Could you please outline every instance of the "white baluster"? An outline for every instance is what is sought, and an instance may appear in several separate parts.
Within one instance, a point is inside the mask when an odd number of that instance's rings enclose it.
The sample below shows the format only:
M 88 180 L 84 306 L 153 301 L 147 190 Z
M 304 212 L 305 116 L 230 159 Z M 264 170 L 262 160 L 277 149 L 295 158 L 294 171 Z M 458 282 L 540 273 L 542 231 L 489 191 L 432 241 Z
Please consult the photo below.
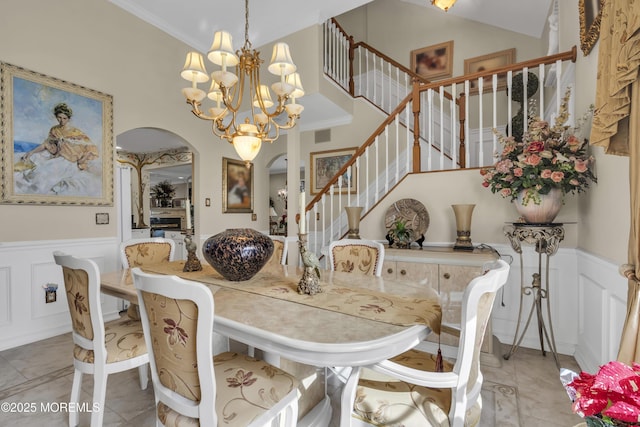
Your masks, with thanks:
M 359 190 L 361 183 L 360 184 L 361 179 L 360 172 L 360 157 L 357 157 L 356 160 L 356 172 L 355 170 L 356 176 L 356 180 L 355 185 L 356 183 L 356 205 L 359 206 L 361 205 L 360 198 L 360 190 Z
M 370 100 L 369 79 L 369 52 L 367 49 L 365 52 L 365 57 L 366 71 L 365 75 L 366 81 L 366 90 L 365 88 L 366 94 L 366 98 Z
M 451 149 L 452 165 L 452 169 L 457 169 L 457 163 L 458 153 L 456 137 L 457 137 L 456 126 L 456 92 L 457 86 L 453 83 L 450 90 L 451 92 L 451 101 L 449 101 L 450 109 L 450 129 Z
M 385 156 L 386 160 L 385 165 L 386 165 L 385 170 L 385 194 L 387 194 L 389 190 L 389 178 L 390 170 L 389 163 L 390 165 L 389 152 L 389 138 L 388 127 L 386 127 L 384 131 L 385 139 Z
M 321 214 L 322 218 L 322 246 L 323 246 L 327 244 L 326 235 L 326 228 L 327 230 L 326 223 L 325 209 L 326 203 L 326 193 L 321 196 L 322 210 Z
M 365 211 L 368 211 L 370 205 L 369 204 L 369 190 L 368 192 L 369 184 L 369 156 L 370 146 L 368 146 L 365 150 L 365 181 L 364 185 L 365 197 Z
M 434 150 L 433 148 L 434 128 L 433 105 L 433 97 L 434 93 L 433 89 L 428 89 L 428 106 L 429 120 L 428 155 L 428 171 L 431 171 L 433 167 L 432 162 L 433 154 Z
M 484 167 L 484 149 L 483 126 L 483 107 L 482 98 L 483 92 L 483 77 L 478 77 L 478 92 L 479 114 L 479 130 L 478 134 L 479 142 L 478 147 L 479 145 L 479 155 L 480 165 Z
M 318 234 L 318 220 L 317 222 L 318 214 L 318 202 L 316 202 L 313 207 L 313 216 L 311 222 L 312 224 L 313 222 L 314 248 L 314 253 L 318 255 L 321 249 L 321 246 L 319 247 L 317 236 Z
M 544 95 L 545 89 L 544 91 L 545 73 L 545 64 L 539 64 L 538 78 L 539 84 L 539 116 L 544 119 L 545 116 L 544 113 L 545 106 L 544 101 Z
M 342 191 L 343 181 L 342 176 L 341 174 L 338 178 L 337 182 L 338 186 L 338 238 L 340 238 L 342 234 Z
M 528 126 L 528 103 L 529 105 L 528 98 L 529 97 L 528 90 L 528 67 L 525 67 L 522 72 L 523 80 L 523 101 L 522 105 L 523 109 L 523 132 L 527 132 Z
M 562 61 L 559 60 L 555 63 L 557 64 L 556 69 L 556 117 L 560 109 L 562 98 L 564 94 L 562 88 L 562 79 L 563 81 L 562 72 Z
M 405 114 L 405 121 L 407 125 L 405 127 L 405 140 L 407 148 L 406 151 L 407 154 L 406 159 L 406 172 L 407 174 L 412 171 L 411 166 L 412 145 L 411 130 L 409 125 L 410 121 L 410 112 L 412 112 L 412 103 L 410 100 L 404 110 Z
M 333 207 L 334 201 L 334 185 L 331 185 L 329 192 L 330 198 L 330 241 L 333 241 L 334 239 L 333 225 L 335 220 L 334 215 L 334 205 Z
M 497 128 L 497 94 L 498 78 L 497 74 L 494 74 L 492 80 L 492 87 L 493 117 L 492 128 L 495 129 Z M 492 131 L 492 142 L 493 140 L 492 148 L 493 158 L 497 157 L 497 135 Z
M 507 71 L 507 97 L 508 95 L 507 104 L 507 123 L 511 122 L 512 114 L 512 81 L 513 75 L 512 71 Z M 512 126 L 508 126 L 508 131 L 507 136 L 512 136 Z
M 469 96 L 470 86 L 470 81 L 465 79 L 464 88 L 464 92 L 466 96 L 465 109 L 465 132 L 466 142 L 465 147 L 466 151 L 467 167 L 469 162 L 470 156 L 470 144 L 469 142 L 470 136 L 469 132 L 470 130 L 469 117 L 470 119 L 469 110 L 469 106 L 470 100 Z
M 439 86 L 439 96 L 440 118 L 440 155 L 439 153 L 440 161 L 440 170 L 444 169 L 445 148 L 444 145 L 444 90 L 443 86 Z
M 378 142 L 379 142 L 378 136 L 376 136 L 374 141 L 375 155 L 375 171 L 374 176 L 375 186 L 374 203 L 378 203 L 377 202 L 379 198 L 379 178 L 378 180 L 379 174 L 379 146 Z

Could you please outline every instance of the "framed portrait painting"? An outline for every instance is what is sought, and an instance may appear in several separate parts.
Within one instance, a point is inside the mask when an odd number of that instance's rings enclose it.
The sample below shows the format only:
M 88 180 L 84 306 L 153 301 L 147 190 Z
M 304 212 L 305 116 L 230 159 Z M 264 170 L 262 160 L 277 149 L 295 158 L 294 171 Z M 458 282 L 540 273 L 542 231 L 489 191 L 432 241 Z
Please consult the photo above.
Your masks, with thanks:
M 411 68 L 415 73 L 428 80 L 433 80 L 452 76 L 453 58 L 453 40 L 411 51 Z
M 357 147 L 310 153 L 310 190 L 311 194 L 316 194 L 320 192 L 339 171 L 351 158 L 356 153 Z M 356 192 L 357 184 L 355 171 L 346 171 L 342 177 L 342 184 L 341 193 Z
M 516 52 L 514 48 L 504 50 L 464 60 L 464 75 L 480 72 L 488 71 L 506 66 L 514 63 Z M 497 90 L 505 90 L 507 85 L 506 73 L 497 77 Z M 493 90 L 492 77 L 485 77 L 483 80 L 483 94 Z M 470 82 L 470 95 L 478 94 L 478 80 L 473 78 Z
M 2 168 L 2 182 L 0 202 L 15 204 L 65 205 L 93 205 L 108 206 L 113 205 L 113 162 L 112 97 L 94 90 L 5 63 L 0 63 L 0 105 Z
M 253 168 L 247 167 L 244 161 L 228 158 L 223 158 L 222 173 L 222 188 L 223 204 L 222 202 L 223 213 L 249 213 L 253 212 Z
M 599 37 L 602 11 L 603 4 L 605 0 L 579 0 L 579 13 L 581 50 L 586 57 L 589 54 Z

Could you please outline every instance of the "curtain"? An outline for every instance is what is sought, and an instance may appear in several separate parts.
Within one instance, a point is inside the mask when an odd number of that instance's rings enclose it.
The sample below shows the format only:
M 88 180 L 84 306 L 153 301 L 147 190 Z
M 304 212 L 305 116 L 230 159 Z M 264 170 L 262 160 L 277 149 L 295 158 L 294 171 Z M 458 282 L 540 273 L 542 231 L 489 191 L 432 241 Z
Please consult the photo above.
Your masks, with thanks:
M 627 312 L 617 359 L 626 363 L 640 362 L 640 266 L 640 145 L 639 124 L 640 82 L 638 82 L 638 69 L 640 65 L 640 2 L 625 0 L 605 0 L 602 9 L 595 108 L 590 140 L 590 144 L 604 147 L 606 154 L 629 156 L 630 184 L 630 231 L 629 235 L 628 264 L 623 265 L 619 271 L 628 279 L 628 289 Z

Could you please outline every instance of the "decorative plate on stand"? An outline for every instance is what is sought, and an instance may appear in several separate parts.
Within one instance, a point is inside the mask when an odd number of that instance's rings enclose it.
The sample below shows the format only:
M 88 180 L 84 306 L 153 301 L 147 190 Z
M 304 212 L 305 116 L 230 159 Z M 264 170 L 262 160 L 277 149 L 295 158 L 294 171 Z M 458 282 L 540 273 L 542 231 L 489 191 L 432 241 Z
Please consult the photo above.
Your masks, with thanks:
M 385 217 L 385 229 L 389 230 L 395 222 L 402 218 L 406 223 L 406 227 L 413 231 L 413 235 L 417 239 L 426 233 L 429 225 L 429 215 L 427 210 L 422 203 L 414 199 L 401 199 L 393 204 L 387 209 Z

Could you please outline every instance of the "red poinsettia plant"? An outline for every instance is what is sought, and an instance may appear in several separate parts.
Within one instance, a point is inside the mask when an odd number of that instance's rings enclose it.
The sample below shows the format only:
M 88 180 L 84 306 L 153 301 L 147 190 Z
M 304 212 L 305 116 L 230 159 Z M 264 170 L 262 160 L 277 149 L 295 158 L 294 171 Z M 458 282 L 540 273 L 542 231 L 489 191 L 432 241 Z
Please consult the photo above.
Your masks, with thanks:
M 597 374 L 593 375 L 586 372 L 582 372 L 566 385 L 567 390 L 575 399 L 573 403 L 573 411 L 584 418 L 588 427 L 617 426 L 640 426 L 640 364 L 635 363 L 631 366 L 618 361 L 611 361 L 605 365 L 601 366 Z

